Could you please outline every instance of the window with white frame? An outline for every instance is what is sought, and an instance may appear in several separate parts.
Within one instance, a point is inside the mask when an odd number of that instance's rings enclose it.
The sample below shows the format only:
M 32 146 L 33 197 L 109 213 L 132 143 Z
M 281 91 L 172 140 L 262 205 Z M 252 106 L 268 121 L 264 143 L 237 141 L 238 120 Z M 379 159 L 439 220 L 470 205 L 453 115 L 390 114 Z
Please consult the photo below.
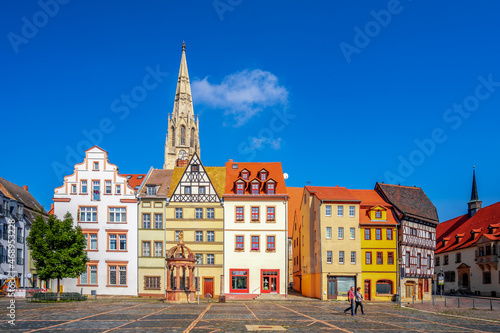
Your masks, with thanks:
M 76 184 L 72 184 L 71 187 L 71 192 L 72 194 L 76 194 L 77 192 L 77 186 Z
M 146 187 L 147 189 L 147 195 L 151 196 L 156 195 L 156 187 L 154 186 L 148 186 Z
M 201 194 L 206 194 L 206 187 L 204 186 L 199 186 L 198 189 L 198 193 Z
M 332 227 L 326 227 L 326 239 L 331 239 L 332 237 Z
M 351 264 L 356 264 L 356 251 L 351 251 Z
M 86 271 L 80 275 L 80 280 L 79 284 L 82 285 L 97 285 L 97 265 L 93 264 L 87 264 L 86 267 Z
M 355 229 L 356 228 L 352 227 L 350 229 L 350 239 L 353 240 L 355 239 Z
M 344 238 L 344 228 L 342 227 L 338 227 L 338 239 L 341 240 Z
M 179 241 L 180 239 L 180 233 L 183 231 L 177 230 L 175 232 L 175 241 Z
M 210 242 L 214 242 L 214 231 L 207 231 L 207 241 Z
M 207 219 L 214 219 L 214 208 L 207 208 Z
M 154 214 L 155 220 L 155 229 L 160 229 L 164 228 L 162 226 L 163 215 L 161 214 Z
M 339 264 L 344 264 L 344 251 L 339 251 Z
M 342 205 L 338 205 L 337 208 L 337 215 L 338 217 L 342 217 L 343 215 L 343 207 Z
M 81 180 L 81 192 L 82 194 L 86 194 L 88 190 L 87 181 L 88 180 Z
M 100 201 L 100 181 L 98 180 L 96 181 L 92 181 L 92 200 L 95 201 Z
M 116 185 L 115 188 L 115 193 L 117 194 L 121 194 L 121 185 Z
M 97 234 L 93 233 L 88 235 L 90 235 L 90 250 L 96 250 L 98 249 L 97 244 L 98 244 L 97 239 Z
M 144 241 L 146 242 L 142 242 L 142 256 L 145 257 L 150 257 L 151 255 L 150 247 L 151 245 L 149 241 Z
M 154 247 L 155 253 L 155 257 L 162 257 L 163 255 L 163 243 L 161 242 L 154 242 L 155 249 Z
M 198 242 L 203 242 L 203 231 L 196 231 L 195 234 L 195 241 Z
M 148 213 L 143 213 L 142 218 L 143 216 L 143 220 L 142 227 L 145 229 L 150 229 L 151 227 L 151 215 Z
M 109 210 L 109 222 L 123 223 L 126 222 L 126 208 L 124 207 L 110 207 Z
M 207 254 L 207 265 L 214 265 L 214 254 Z
M 97 222 L 97 207 L 80 207 L 80 222 Z
M 184 194 L 191 194 L 191 186 L 185 186 L 184 189 Z
M 109 265 L 109 270 L 108 274 L 109 278 L 109 285 L 114 286 L 118 285 L 122 286 L 126 285 L 126 273 L 127 269 L 126 266 L 120 265 Z
M 325 216 L 329 216 L 327 217 L 331 216 L 331 205 L 327 205 L 326 207 L 325 205 Z
M 332 262 L 332 251 L 327 251 L 327 264 L 331 264 Z
M 355 217 L 355 206 L 349 206 L 349 216 L 351 217 Z
M 195 218 L 198 219 L 203 219 L 203 208 L 195 208 Z
M 112 192 L 112 185 L 110 180 L 106 180 L 105 183 L 105 194 L 111 194 Z

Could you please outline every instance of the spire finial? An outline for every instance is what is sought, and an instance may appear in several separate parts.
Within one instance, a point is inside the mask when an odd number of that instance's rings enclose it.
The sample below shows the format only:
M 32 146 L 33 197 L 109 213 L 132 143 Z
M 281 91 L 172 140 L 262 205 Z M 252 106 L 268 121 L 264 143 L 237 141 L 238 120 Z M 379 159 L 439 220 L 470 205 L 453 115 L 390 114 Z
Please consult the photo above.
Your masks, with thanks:
M 476 182 L 475 171 L 475 166 L 473 166 L 473 179 L 472 188 L 471 197 L 471 201 L 478 201 L 478 195 Z
M 185 42 L 183 40 L 182 47 L 182 51 L 185 52 L 186 48 Z

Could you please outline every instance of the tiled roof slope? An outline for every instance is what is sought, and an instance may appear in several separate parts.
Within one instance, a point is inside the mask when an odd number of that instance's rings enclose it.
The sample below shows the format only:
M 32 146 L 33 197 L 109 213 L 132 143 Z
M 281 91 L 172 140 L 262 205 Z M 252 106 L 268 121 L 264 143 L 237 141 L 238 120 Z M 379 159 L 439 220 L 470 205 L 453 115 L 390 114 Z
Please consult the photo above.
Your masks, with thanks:
M 357 199 L 361 200 L 360 207 L 360 224 L 364 224 L 369 225 L 369 224 L 386 225 L 396 225 L 398 224 L 392 210 L 392 206 L 388 203 L 374 190 L 349 190 Z M 381 206 L 387 209 L 387 216 L 385 221 L 371 221 L 369 214 L 369 209 L 376 206 Z
M 172 176 L 174 170 L 154 169 L 146 180 L 145 185 L 152 185 L 160 186 L 156 193 L 156 196 L 161 197 L 167 197 Z M 137 195 L 140 197 L 146 197 L 147 191 L 146 186 L 143 186 L 142 191 Z
M 355 197 L 351 191 L 344 187 L 335 186 L 335 187 L 310 186 L 309 186 L 304 187 L 312 194 L 316 196 L 320 200 L 338 201 L 353 202 L 360 202 L 360 200 Z
M 141 185 L 144 180 L 144 178 L 147 176 L 144 174 L 119 174 L 122 176 L 127 177 L 130 187 L 137 191 L 136 188 L 137 188 Z
M 38 203 L 36 199 L 31 195 L 31 193 L 25 190 L 21 187 L 1 177 L 0 178 L 0 190 L 8 197 L 15 200 L 19 201 L 23 203 L 25 207 L 28 207 L 36 211 L 40 211 L 44 207 Z
M 404 214 L 409 216 L 437 224 L 439 220 L 436 208 L 435 207 L 421 188 L 417 187 L 413 187 L 387 184 L 377 183 L 375 189 L 379 191 L 382 196 L 398 210 Z
M 234 195 L 234 183 L 240 176 L 241 171 L 245 169 L 249 171 L 249 178 L 248 182 L 250 182 L 258 177 L 258 172 L 264 169 L 269 173 L 268 179 L 272 179 L 276 182 L 275 195 L 287 195 L 287 193 L 282 168 L 281 162 L 234 162 L 231 160 L 226 163 L 226 181 L 224 195 Z
M 489 239 L 500 240 L 500 202 L 488 206 L 480 209 L 470 218 L 466 214 L 444 222 L 438 225 L 436 229 L 436 253 L 441 253 L 450 251 L 474 246 L 483 234 Z M 443 238 L 449 240 L 443 246 Z M 475 231 L 477 234 L 472 235 L 470 231 Z
M 220 198 L 222 198 L 225 184 L 226 172 L 225 167 L 207 167 L 203 166 L 212 183 L 216 191 Z M 173 194 L 185 171 L 187 167 L 175 167 L 173 171 L 169 189 L 168 194 L 169 199 Z
M 301 200 L 303 193 L 304 189 L 301 187 L 287 187 L 287 192 L 289 196 L 288 207 L 288 237 L 291 238 L 293 234 L 293 227 L 294 215 L 297 210 L 300 210 L 301 204 Z

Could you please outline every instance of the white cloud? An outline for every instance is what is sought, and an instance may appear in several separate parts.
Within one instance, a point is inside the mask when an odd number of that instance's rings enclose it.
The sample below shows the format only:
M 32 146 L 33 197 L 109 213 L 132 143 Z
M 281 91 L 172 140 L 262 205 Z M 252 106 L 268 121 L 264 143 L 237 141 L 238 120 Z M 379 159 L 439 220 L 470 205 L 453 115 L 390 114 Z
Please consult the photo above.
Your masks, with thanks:
M 267 107 L 279 105 L 286 106 L 288 99 L 288 91 L 282 86 L 278 85 L 278 78 L 272 73 L 258 69 L 250 70 L 246 70 L 228 75 L 224 78 L 220 84 L 211 84 L 206 76 L 203 80 L 195 80 L 192 82 L 193 98 L 196 103 L 201 103 L 214 108 L 223 109 L 225 115 L 233 117 L 235 122 L 234 126 L 237 127 L 243 125 Z
M 264 145 L 268 145 L 274 150 L 279 150 L 281 147 L 281 143 L 282 139 L 280 138 L 276 139 L 272 139 L 260 137 L 261 138 L 253 137 L 251 139 L 251 148 L 259 150 L 262 150 L 264 147 Z

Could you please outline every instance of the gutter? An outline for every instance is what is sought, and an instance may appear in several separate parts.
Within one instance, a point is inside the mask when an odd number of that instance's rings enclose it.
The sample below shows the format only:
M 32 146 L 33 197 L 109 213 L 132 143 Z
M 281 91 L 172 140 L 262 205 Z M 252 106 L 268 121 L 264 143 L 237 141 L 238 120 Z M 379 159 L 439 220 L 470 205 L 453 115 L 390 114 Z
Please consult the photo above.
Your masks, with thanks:
M 320 253 L 319 254 L 321 271 L 320 290 L 320 299 L 323 300 L 323 274 L 322 263 L 323 265 L 322 256 L 322 252 L 321 239 L 322 241 L 321 232 L 322 227 L 321 224 L 321 206 L 323 205 L 323 201 L 322 199 L 319 206 L 318 219 L 318 224 L 319 228 L 318 232 Z

